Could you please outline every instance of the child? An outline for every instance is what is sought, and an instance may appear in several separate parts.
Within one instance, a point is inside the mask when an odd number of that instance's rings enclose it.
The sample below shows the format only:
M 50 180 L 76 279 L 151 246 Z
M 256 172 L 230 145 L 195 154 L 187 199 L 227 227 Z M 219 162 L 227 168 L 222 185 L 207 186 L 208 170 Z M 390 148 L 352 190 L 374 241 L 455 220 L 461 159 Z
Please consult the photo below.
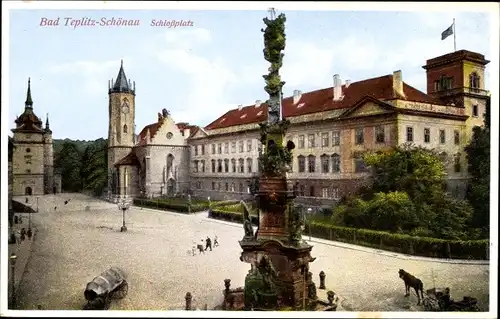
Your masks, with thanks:
M 214 240 L 214 247 L 219 246 L 218 242 L 218 238 L 217 235 L 215 235 Z

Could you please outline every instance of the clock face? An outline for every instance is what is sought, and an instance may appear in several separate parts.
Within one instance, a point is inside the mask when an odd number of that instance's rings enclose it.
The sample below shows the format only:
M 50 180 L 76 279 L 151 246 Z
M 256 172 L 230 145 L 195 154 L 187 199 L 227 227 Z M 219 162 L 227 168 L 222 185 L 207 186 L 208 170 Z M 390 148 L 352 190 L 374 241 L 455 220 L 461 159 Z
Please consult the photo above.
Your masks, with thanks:
M 124 104 L 122 107 L 122 112 L 123 114 L 127 114 L 129 113 L 129 109 L 128 105 Z
M 174 136 L 173 135 L 170 131 L 169 134 L 168 132 L 166 136 L 169 140 L 170 139 Z

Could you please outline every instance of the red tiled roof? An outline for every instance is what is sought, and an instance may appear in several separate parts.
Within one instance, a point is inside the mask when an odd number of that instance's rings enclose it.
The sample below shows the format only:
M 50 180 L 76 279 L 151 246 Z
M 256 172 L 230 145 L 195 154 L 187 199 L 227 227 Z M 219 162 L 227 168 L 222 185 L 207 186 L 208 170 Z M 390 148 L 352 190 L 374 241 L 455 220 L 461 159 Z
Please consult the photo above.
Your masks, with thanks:
M 127 155 L 116 163 L 113 165 L 118 166 L 127 165 L 131 165 L 135 166 L 140 165 L 140 163 L 137 157 L 134 149 L 132 149 L 132 151 Z
M 144 127 L 139 134 L 138 140 L 138 144 L 141 145 L 147 144 L 146 143 L 146 139 L 148 129 L 150 133 L 150 138 L 153 138 L 160 127 L 162 123 L 163 122 L 155 122 Z
M 343 99 L 339 101 L 333 101 L 333 87 L 302 93 L 301 98 L 297 106 L 293 104 L 293 95 L 282 100 L 283 114 L 285 118 L 331 110 L 347 108 L 354 106 L 358 101 L 367 96 L 382 100 L 389 100 L 394 99 L 393 82 L 393 74 L 351 83 L 348 87 L 342 86 Z M 210 130 L 260 122 L 267 120 L 267 105 L 264 103 L 257 107 L 254 105 L 246 106 L 241 109 L 234 109 L 229 111 L 205 127 L 206 130 Z M 437 104 L 442 104 L 442 103 L 426 94 L 404 83 L 403 88 L 406 98 L 398 97 L 405 100 L 419 102 Z
M 150 124 L 144 127 L 139 134 L 138 141 L 138 145 L 142 145 L 146 144 L 146 137 L 148 129 L 149 129 L 150 133 L 150 138 L 153 138 L 163 123 L 163 121 L 158 121 L 158 122 Z M 198 128 L 198 126 L 194 125 L 190 125 L 189 123 L 185 122 L 178 122 L 180 123 L 176 123 L 176 125 L 180 131 L 184 131 L 186 129 L 190 129 L 190 135 L 189 137 L 193 136 L 196 132 Z

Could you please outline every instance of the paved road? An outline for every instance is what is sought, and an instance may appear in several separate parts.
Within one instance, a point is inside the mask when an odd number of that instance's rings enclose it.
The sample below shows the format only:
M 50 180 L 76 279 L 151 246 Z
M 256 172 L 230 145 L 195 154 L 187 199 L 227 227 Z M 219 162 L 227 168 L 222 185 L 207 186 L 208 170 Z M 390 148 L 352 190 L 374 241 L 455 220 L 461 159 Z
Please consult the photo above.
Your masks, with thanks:
M 120 233 L 122 215 L 115 205 L 76 194 L 66 194 L 58 196 L 45 196 L 39 200 L 40 213 L 33 217 L 38 231 L 32 254 L 20 285 L 19 309 L 35 309 L 37 305 L 53 310 L 79 310 L 85 302 L 83 294 L 86 283 L 111 266 L 118 266 L 125 270 L 129 278 L 129 294 L 125 299 L 112 302 L 111 309 L 122 310 L 154 310 L 183 309 L 185 293 L 189 291 L 194 295 L 194 304 L 201 308 L 207 302 L 209 309 L 221 301 L 225 278 L 232 278 L 232 288 L 243 285 L 249 266 L 239 260 L 241 249 L 238 243 L 244 233 L 242 227 L 210 220 L 204 214 L 188 215 L 132 207 L 127 214 L 128 233 Z M 345 308 L 355 311 L 423 311 L 416 304 L 416 295 L 404 299 L 404 285 L 397 273 L 400 267 L 422 279 L 426 290 L 433 286 L 432 273 L 436 287 L 449 286 L 453 297 L 460 300 L 465 294 L 478 298 L 481 309 L 487 311 L 489 295 L 488 281 L 489 265 L 442 263 L 430 260 L 417 260 L 396 258 L 382 254 L 376 254 L 318 243 L 314 243 L 313 254 L 318 259 L 310 265 L 318 285 L 318 274 L 322 269 L 326 274 L 327 288 L 332 289 L 346 299 Z M 205 254 L 193 256 L 186 254 L 194 242 L 218 234 L 220 246 Z M 70 203 L 64 206 L 64 200 L 70 199 Z M 90 211 L 84 210 L 88 204 Z

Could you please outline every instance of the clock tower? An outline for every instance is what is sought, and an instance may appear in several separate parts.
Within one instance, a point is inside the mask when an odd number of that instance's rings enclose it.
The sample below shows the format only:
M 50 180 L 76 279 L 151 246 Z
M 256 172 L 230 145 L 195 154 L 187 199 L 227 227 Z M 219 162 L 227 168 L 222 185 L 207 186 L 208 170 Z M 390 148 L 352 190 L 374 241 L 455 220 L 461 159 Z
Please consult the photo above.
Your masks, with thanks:
M 108 84 L 109 104 L 109 119 L 108 142 L 108 190 L 115 194 L 117 189 L 112 185 L 117 185 L 117 172 L 114 164 L 130 153 L 135 143 L 135 84 L 128 80 L 125 74 L 122 59 L 120 69 L 117 77 L 115 81 L 111 80 Z

